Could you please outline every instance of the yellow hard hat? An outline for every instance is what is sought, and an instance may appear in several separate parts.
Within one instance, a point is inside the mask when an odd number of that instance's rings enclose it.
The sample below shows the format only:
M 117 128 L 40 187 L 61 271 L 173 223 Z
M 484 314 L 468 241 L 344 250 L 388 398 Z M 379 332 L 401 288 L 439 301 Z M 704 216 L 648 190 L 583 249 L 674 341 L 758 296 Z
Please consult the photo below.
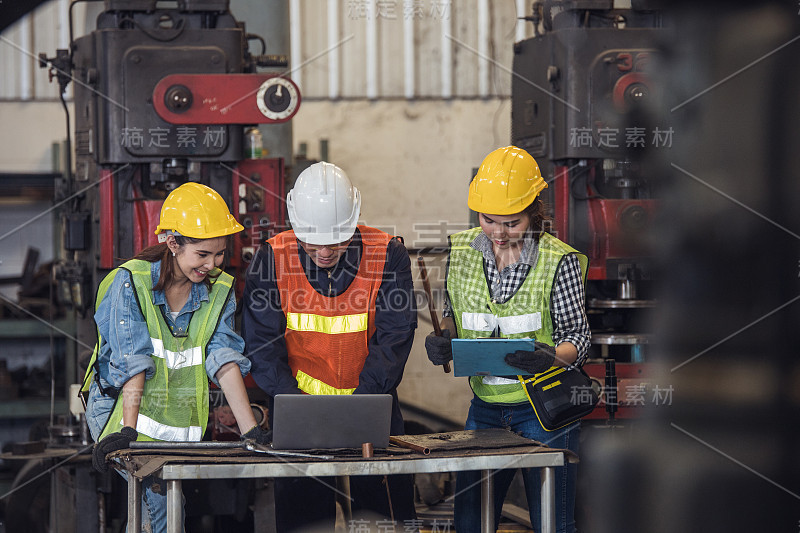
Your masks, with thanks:
M 513 145 L 495 150 L 486 156 L 469 187 L 468 202 L 469 208 L 480 213 L 499 215 L 509 215 L 519 213 L 531 204 L 542 190 L 547 187 L 547 183 L 543 180 L 539 167 L 534 158 L 525 151 Z
M 160 214 L 160 221 L 155 232 L 157 234 L 171 230 L 189 238 L 204 239 L 220 237 L 236 233 L 245 229 L 231 214 L 223 198 L 213 188 L 194 182 L 188 182 L 173 190 L 164 201 Z

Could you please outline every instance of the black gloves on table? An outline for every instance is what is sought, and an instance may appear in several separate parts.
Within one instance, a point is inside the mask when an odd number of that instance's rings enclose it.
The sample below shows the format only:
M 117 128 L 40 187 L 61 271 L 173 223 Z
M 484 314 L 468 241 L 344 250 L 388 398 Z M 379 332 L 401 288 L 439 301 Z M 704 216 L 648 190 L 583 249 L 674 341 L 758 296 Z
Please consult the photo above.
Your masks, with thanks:
M 257 425 L 256 425 L 241 436 L 241 440 L 251 440 L 255 441 L 258 445 L 270 445 L 272 438 L 272 430 L 266 430 Z
M 108 472 L 108 467 L 106 460 L 107 454 L 130 447 L 130 443 L 137 440 L 138 436 L 138 432 L 132 427 L 124 426 L 119 433 L 111 433 L 95 444 L 92 454 L 92 462 L 95 469 L 100 472 Z
M 450 329 L 443 329 L 441 337 L 432 332 L 425 338 L 425 346 L 429 360 L 435 365 L 443 365 L 453 359 L 452 358 L 451 335 Z
M 528 374 L 536 374 L 541 373 L 552 367 L 555 359 L 555 348 L 543 342 L 535 341 L 535 351 L 518 350 L 505 356 L 505 362 L 512 366 L 522 369 Z

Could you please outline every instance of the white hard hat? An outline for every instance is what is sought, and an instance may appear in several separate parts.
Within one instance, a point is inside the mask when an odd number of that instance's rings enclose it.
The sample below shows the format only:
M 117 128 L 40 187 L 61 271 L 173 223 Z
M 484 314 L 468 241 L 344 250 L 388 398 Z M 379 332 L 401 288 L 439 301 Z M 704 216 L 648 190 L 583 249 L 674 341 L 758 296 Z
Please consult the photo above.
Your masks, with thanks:
M 287 195 L 287 205 L 290 222 L 297 238 L 306 243 L 314 245 L 330 245 L 346 241 L 353 236 L 360 213 L 361 198 L 358 189 L 352 184 L 343 170 L 331 163 L 319 162 L 308 167 L 299 176 L 293 188 Z

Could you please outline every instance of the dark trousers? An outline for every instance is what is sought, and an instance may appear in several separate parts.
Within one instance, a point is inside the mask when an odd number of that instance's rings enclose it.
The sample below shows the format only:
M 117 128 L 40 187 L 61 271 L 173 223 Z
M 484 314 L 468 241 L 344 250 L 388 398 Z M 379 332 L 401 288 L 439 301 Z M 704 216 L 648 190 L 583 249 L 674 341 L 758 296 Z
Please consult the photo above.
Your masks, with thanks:
M 336 480 L 330 477 L 318 478 L 275 478 L 276 523 L 278 532 L 321 531 L 334 531 L 335 516 Z M 411 524 L 416 518 L 413 496 L 413 475 L 393 475 L 385 477 L 389 480 L 388 494 L 383 476 L 350 476 L 351 507 L 353 512 L 353 524 L 364 523 L 359 520 L 366 520 L 370 530 L 380 530 L 380 524 L 387 524 L 393 515 L 396 531 L 404 531 L 404 525 Z M 349 531 L 352 524 L 346 524 Z M 391 511 L 389 504 L 391 497 Z

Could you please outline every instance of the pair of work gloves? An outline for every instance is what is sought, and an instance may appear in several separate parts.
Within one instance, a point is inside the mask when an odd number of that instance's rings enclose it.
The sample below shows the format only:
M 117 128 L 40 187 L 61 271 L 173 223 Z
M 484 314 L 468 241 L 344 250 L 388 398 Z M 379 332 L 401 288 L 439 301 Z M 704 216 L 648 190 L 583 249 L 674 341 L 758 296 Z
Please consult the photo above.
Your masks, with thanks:
M 109 434 L 94 445 L 92 456 L 93 467 L 100 472 L 107 472 L 109 468 L 105 458 L 108 454 L 118 450 L 129 448 L 131 442 L 138 440 L 138 432 L 133 427 L 125 426 L 118 432 Z M 264 429 L 257 425 L 241 436 L 241 440 L 252 440 L 261 445 L 268 445 L 272 439 L 272 431 Z
M 518 350 L 505 356 L 505 362 L 514 367 L 521 369 L 527 374 L 536 374 L 541 373 L 552 367 L 555 359 L 555 348 L 543 342 L 535 341 L 535 350 L 531 351 L 523 350 Z M 443 329 L 441 337 L 432 332 L 425 338 L 425 346 L 429 360 L 435 365 L 443 365 L 452 360 L 451 333 L 449 329 Z

